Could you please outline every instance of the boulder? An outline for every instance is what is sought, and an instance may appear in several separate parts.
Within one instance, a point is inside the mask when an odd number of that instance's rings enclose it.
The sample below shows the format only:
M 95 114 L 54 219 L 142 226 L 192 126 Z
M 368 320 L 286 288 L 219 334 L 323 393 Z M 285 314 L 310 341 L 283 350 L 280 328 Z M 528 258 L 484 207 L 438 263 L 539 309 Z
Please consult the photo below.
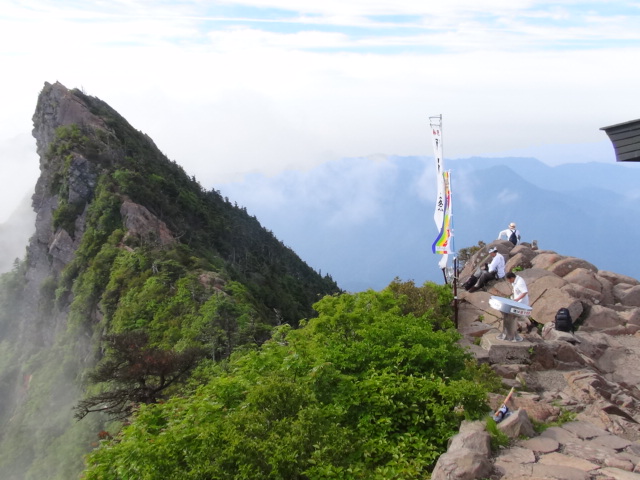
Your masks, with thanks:
M 485 428 L 485 424 L 479 421 L 473 422 L 464 421 L 461 425 L 459 433 L 450 440 L 447 452 L 440 456 L 431 475 L 431 480 L 473 480 L 488 477 L 492 467 L 490 456 L 490 437 Z
M 530 363 L 530 354 L 529 350 L 533 345 L 527 341 L 518 342 L 514 342 L 498 339 L 496 333 L 491 332 L 483 335 L 480 346 L 489 352 L 489 362 L 492 364 L 526 364 Z
M 531 361 L 532 367 L 541 370 L 548 370 L 553 368 L 556 366 L 555 359 L 555 350 L 557 347 L 557 343 L 544 342 L 540 342 L 534 344 L 531 356 Z
M 575 283 L 569 283 L 560 288 L 561 290 L 571 296 L 580 300 L 584 303 L 591 305 L 598 305 L 603 303 L 604 297 L 600 292 L 594 290 L 580 285 Z
M 580 329 L 574 333 L 574 337 L 579 340 L 576 344 L 580 353 L 590 358 L 594 361 L 598 361 L 614 344 L 614 340 L 608 335 L 598 332 L 587 332 Z
M 622 311 L 618 311 L 619 315 L 623 320 L 627 324 L 640 326 L 640 307 L 632 307 L 630 308 L 626 308 Z
M 534 268 L 520 272 L 520 276 L 524 279 L 527 285 L 530 299 L 530 305 L 533 306 L 548 292 L 553 291 L 567 285 L 567 281 L 548 271 Z
M 526 365 L 520 364 L 496 364 L 491 367 L 497 375 L 503 378 L 511 379 L 515 379 L 517 374 L 524 370 L 526 367 Z
M 61 228 L 56 231 L 56 232 L 49 246 L 48 253 L 52 258 L 61 262 L 61 264 L 65 265 L 73 259 L 77 246 L 73 239 L 65 229 Z
M 588 331 L 600 331 L 614 327 L 621 326 L 624 324 L 624 320 L 619 315 L 617 311 L 607 307 L 599 305 L 594 305 L 587 310 L 582 323 L 581 330 Z
M 614 285 L 609 278 L 601 275 L 603 271 L 599 271 L 596 275 L 596 279 L 601 283 L 602 302 L 600 303 L 607 305 L 614 305 L 615 301 L 613 294 L 613 287 Z
M 590 270 L 594 273 L 598 273 L 598 268 L 589 262 L 585 260 L 573 257 L 567 257 L 553 264 L 549 267 L 547 269 L 552 272 L 561 277 L 564 277 L 578 268 L 582 268 Z
M 518 409 L 498 424 L 499 430 L 506 434 L 510 439 L 517 439 L 523 437 L 532 437 L 536 435 L 535 431 L 527 413 L 524 409 Z
M 554 352 L 557 347 L 557 342 L 577 343 L 574 334 L 571 332 L 566 332 L 555 329 L 555 322 L 549 322 L 545 324 L 541 333 L 542 338 L 547 342 L 549 349 L 553 344 Z
M 561 466 L 588 472 L 599 468 L 598 464 L 590 462 L 587 460 L 566 455 L 557 452 L 553 452 L 543 456 L 540 461 L 540 464 L 548 465 L 556 467 Z
M 629 276 L 624 275 L 608 271 L 599 270 L 598 275 L 606 279 L 614 285 L 621 283 L 632 285 L 639 285 L 640 281 L 637 280 Z
M 569 294 L 556 288 L 546 288 L 532 304 L 533 309 L 531 315 L 536 322 L 544 324 L 555 321 L 555 315 L 560 308 L 568 308 L 572 319 L 575 322 L 583 312 L 583 307 L 582 302 Z M 538 280 L 536 284 L 542 280 L 546 280 L 547 276 L 542 279 Z M 542 285 L 551 283 L 545 281 Z
M 640 479 L 640 475 L 636 473 L 632 473 L 618 468 L 610 467 L 606 467 L 599 470 L 600 473 L 606 476 L 603 478 L 610 478 L 614 480 L 636 480 Z
M 491 325 L 481 322 L 477 321 L 473 321 L 458 329 L 463 336 L 470 337 L 479 338 L 488 332 L 494 329 L 495 327 Z
M 499 320 L 495 315 L 488 316 L 484 310 L 480 308 L 475 304 L 467 300 L 467 297 L 471 297 L 471 294 L 462 294 L 458 306 L 458 327 L 461 333 L 473 324 L 477 323 L 494 324 Z
M 555 356 L 557 361 L 558 369 L 573 369 L 582 367 L 585 365 L 585 361 L 575 346 L 569 343 L 560 341 L 558 345 Z
M 510 257 L 506 263 L 505 271 L 513 271 L 513 269 L 519 267 L 522 269 L 527 269 L 532 267 L 531 260 L 536 257 L 537 253 L 527 246 L 523 245 L 516 245 L 510 252 Z
M 531 262 L 533 268 L 548 269 L 552 265 L 563 259 L 565 257 L 554 252 L 547 252 L 543 253 L 539 251 L 535 258 L 533 258 Z
M 572 284 L 576 284 L 580 286 L 594 291 L 600 294 L 602 291 L 602 284 L 598 280 L 594 271 L 580 267 L 570 272 L 562 278 Z
M 171 231 L 165 223 L 153 214 L 145 207 L 130 201 L 124 201 L 121 206 L 120 211 L 124 225 L 127 230 L 126 238 L 133 237 L 144 243 L 157 244 L 165 246 L 174 244 L 176 241 Z
M 492 295 L 488 292 L 478 291 L 479 292 L 471 293 L 465 292 L 461 294 L 461 301 L 459 305 L 459 325 L 461 313 L 473 321 L 480 321 L 487 324 L 494 325 L 500 321 L 502 317 L 500 312 L 490 307 L 488 302 Z
M 614 285 L 613 292 L 614 300 L 619 303 L 623 305 L 630 306 L 640 306 L 640 285 L 636 285 L 625 283 L 619 283 Z
M 494 295 L 502 297 L 509 298 L 512 293 L 512 289 L 510 284 L 505 280 L 500 280 L 490 284 L 487 288 L 487 291 L 492 295 Z
M 550 453 L 557 450 L 560 446 L 559 442 L 551 438 L 547 438 L 540 436 L 518 442 L 522 447 L 530 449 L 535 452 L 540 453 Z

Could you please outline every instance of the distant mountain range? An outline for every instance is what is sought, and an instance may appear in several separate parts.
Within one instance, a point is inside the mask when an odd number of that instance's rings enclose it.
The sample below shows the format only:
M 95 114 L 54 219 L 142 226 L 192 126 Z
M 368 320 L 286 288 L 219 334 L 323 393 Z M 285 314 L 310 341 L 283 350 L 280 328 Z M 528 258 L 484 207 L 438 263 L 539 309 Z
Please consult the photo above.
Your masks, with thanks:
M 323 274 L 330 274 L 340 287 L 349 291 L 384 288 L 395 276 L 421 284 L 428 280 L 441 282 L 443 277 L 430 247 L 437 233 L 433 217 L 435 194 L 435 169 L 431 157 L 380 156 L 348 158 L 324 164 L 307 171 L 287 171 L 276 176 L 252 175 L 239 182 L 215 186 L 231 201 L 244 207 L 311 266 Z M 452 173 L 455 244 L 458 249 L 493 240 L 512 221 L 517 223 L 525 241 L 537 240 L 540 248 L 587 259 L 600 268 L 640 278 L 640 262 L 636 261 L 635 247 L 640 241 L 640 165 L 615 163 L 572 163 L 551 167 L 533 158 L 475 158 L 446 160 L 446 166 Z M 23 255 L 27 236 L 17 221 L 24 218 L 29 231 L 33 229 L 29 201 L 21 211 L 0 227 L 3 249 L 2 272 L 10 269 L 14 259 Z M 7 245 L 9 238 L 17 236 L 20 241 Z
M 437 233 L 433 217 L 435 194 L 435 168 L 431 157 L 376 156 L 364 158 L 348 158 L 324 164 L 305 172 L 289 171 L 273 177 L 252 175 L 239 182 L 218 186 L 223 194 L 244 207 L 311 266 L 331 275 L 347 291 L 384 288 L 395 276 L 421 284 L 428 280 L 441 282 L 443 277 L 430 247 Z M 540 248 L 554 250 L 561 254 L 588 259 L 599 268 L 640 278 L 640 263 L 636 261 L 635 247 L 640 243 L 640 165 L 615 163 L 574 163 L 551 167 L 533 158 L 470 158 L 447 160 L 445 167 L 452 172 L 452 185 L 455 243 L 457 249 L 475 245 L 479 241 L 490 242 L 512 221 L 517 223 L 525 241 L 537 240 Z

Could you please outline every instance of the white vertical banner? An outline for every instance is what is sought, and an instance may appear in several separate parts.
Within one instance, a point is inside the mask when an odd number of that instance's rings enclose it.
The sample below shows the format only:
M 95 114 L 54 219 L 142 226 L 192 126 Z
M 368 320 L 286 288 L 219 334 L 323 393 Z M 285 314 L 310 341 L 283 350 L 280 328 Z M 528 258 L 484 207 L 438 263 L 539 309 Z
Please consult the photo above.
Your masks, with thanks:
M 434 221 L 439 233 L 443 228 L 445 215 L 445 186 L 443 156 L 442 129 L 442 115 L 429 117 L 430 125 L 432 133 L 432 139 L 436 171 L 437 193 L 434 215 Z M 443 254 L 439 262 L 439 268 L 445 268 L 448 260 L 448 254 Z
M 436 171 L 437 193 L 434 215 L 434 221 L 439 232 L 442 227 L 444 217 L 445 199 L 445 190 L 443 157 L 442 134 L 442 115 L 433 117 L 429 117 L 431 130 L 432 130 L 432 138 Z

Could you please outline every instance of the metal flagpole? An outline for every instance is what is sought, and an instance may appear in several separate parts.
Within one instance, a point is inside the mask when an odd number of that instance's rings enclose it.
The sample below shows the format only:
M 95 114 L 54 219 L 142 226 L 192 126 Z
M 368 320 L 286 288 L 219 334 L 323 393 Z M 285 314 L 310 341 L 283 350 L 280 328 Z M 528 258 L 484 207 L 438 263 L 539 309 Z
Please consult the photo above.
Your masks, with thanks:
M 437 195 L 434 220 L 440 233 L 432 245 L 433 253 L 443 254 L 439 264 L 443 273 L 445 284 L 449 284 L 446 272 L 449 253 L 453 254 L 453 276 L 452 280 L 454 299 L 454 322 L 457 329 L 458 325 L 458 302 L 457 291 L 458 271 L 457 255 L 454 244 L 453 231 L 452 197 L 450 171 L 445 172 L 443 165 L 444 161 L 443 148 L 443 128 L 442 115 L 429 117 L 432 134 L 433 146 L 435 155 L 437 188 Z
M 454 219 L 452 204 L 452 186 L 451 171 L 448 172 L 449 192 L 450 239 L 451 251 L 453 255 L 453 283 L 454 305 L 454 323 L 457 329 L 458 327 L 458 293 L 457 289 L 458 285 L 458 258 L 455 246 Z

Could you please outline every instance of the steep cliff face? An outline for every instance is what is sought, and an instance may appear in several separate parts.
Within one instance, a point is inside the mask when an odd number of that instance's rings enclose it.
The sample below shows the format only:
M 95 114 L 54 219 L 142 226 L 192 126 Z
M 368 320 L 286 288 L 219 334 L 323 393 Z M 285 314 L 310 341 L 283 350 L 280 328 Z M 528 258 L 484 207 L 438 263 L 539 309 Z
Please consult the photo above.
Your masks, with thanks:
M 0 463 L 5 476 L 10 479 L 35 478 L 49 469 L 52 475 L 72 472 L 81 467 L 81 458 L 65 459 L 52 463 L 53 454 L 47 451 L 49 447 L 58 448 L 65 443 L 62 438 L 71 427 L 82 439 L 79 444 L 69 446 L 81 452 L 86 445 L 89 423 L 85 427 L 73 426 L 71 408 L 83 392 L 77 379 L 83 369 L 92 364 L 91 337 L 86 334 L 65 336 L 70 299 L 54 304 L 55 288 L 62 272 L 73 258 L 83 236 L 87 207 L 93 196 L 98 174 L 96 166 L 82 154 L 69 146 L 66 151 L 55 152 L 55 145 L 61 143 L 56 133 L 60 127 L 75 125 L 90 125 L 95 128 L 104 128 L 104 122 L 94 115 L 61 84 L 46 84 L 41 93 L 33 119 L 41 172 L 31 201 L 36 214 L 35 231 L 28 244 L 26 257 L 12 274 L 7 274 L 2 285 L 2 350 L 0 399 L 1 403 Z M 73 231 L 58 224 L 54 216 L 60 205 L 76 205 L 77 213 L 73 219 Z
M 233 205 L 214 191 L 206 191 L 175 163 L 168 160 L 149 137 L 133 128 L 103 101 L 57 84 L 46 83 L 39 97 L 33 120 L 41 171 L 31 202 L 36 213 L 35 232 L 28 245 L 26 259 L 12 272 L 0 277 L 0 467 L 4 479 L 75 478 L 82 467 L 82 454 L 91 448 L 105 418 L 96 415 L 77 423 L 72 419 L 74 407 L 84 394 L 83 375 L 106 354 L 101 341 L 104 334 L 143 330 L 155 344 L 168 351 L 198 345 L 210 350 L 215 360 L 229 354 L 238 344 L 263 342 L 271 326 L 283 322 L 293 323 L 314 313 L 310 305 L 323 295 L 339 291 L 330 277 L 317 274 L 242 209 Z
M 31 203 L 36 214 L 35 233 L 28 246 L 25 276 L 27 283 L 25 287 L 25 317 L 33 322 L 42 306 L 40 292 L 44 282 L 49 278 L 57 279 L 65 266 L 71 261 L 82 237 L 86 212 L 86 206 L 93 196 L 98 174 L 97 169 L 82 153 L 69 149 L 65 156 L 53 153 L 56 142 L 56 132 L 61 126 L 81 125 L 105 130 L 104 121 L 89 112 L 86 106 L 60 83 L 52 84 L 46 83 L 40 95 L 33 119 L 34 125 L 33 131 L 40 160 L 40 174 Z M 39 333 L 41 337 L 39 344 L 50 345 L 56 332 L 65 319 L 67 313 L 63 311 L 49 319 L 48 325 L 38 325 L 36 329 L 28 330 L 28 338 L 34 339 Z M 74 232 L 54 224 L 54 213 L 60 205 L 62 194 L 66 204 L 78 205 L 80 214 L 74 219 Z M 66 176 L 66 192 L 59 188 L 62 174 Z M 28 322 L 21 323 L 28 329 Z

